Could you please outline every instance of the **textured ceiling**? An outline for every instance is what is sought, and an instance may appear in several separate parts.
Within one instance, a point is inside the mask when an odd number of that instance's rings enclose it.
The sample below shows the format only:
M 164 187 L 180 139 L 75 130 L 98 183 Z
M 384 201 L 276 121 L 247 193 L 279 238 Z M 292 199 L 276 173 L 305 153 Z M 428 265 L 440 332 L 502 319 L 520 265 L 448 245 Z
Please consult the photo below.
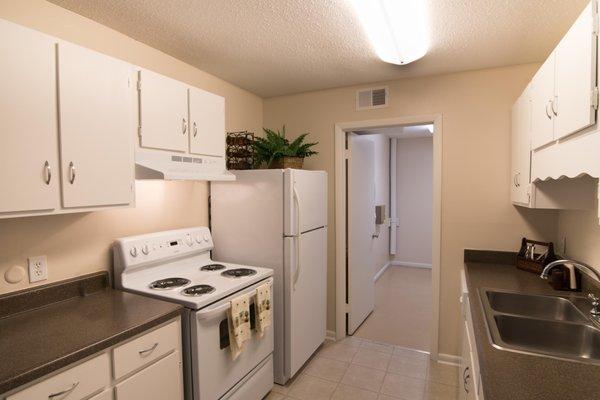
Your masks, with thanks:
M 425 58 L 406 66 L 397 66 L 384 63 L 377 58 L 360 26 L 348 0 L 49 0 L 56 4 L 99 22 L 197 67 L 264 97 L 342 86 L 475 69 L 543 61 L 589 0 L 427 0 L 431 27 L 430 32 L 431 49 Z

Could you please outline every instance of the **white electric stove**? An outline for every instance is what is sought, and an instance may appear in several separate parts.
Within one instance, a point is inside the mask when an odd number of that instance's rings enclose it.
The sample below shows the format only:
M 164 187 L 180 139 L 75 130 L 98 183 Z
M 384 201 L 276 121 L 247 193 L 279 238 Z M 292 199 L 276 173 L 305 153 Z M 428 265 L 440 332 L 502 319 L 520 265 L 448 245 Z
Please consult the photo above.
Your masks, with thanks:
M 189 228 L 118 239 L 114 244 L 114 269 L 115 286 L 120 289 L 182 304 L 186 308 L 182 320 L 186 398 L 197 400 L 229 399 L 234 400 L 261 400 L 273 386 L 273 328 L 269 327 L 261 338 L 253 331 L 250 340 L 245 343 L 242 353 L 235 361 L 230 355 L 227 313 L 231 299 L 241 294 L 254 294 L 257 287 L 266 282 L 272 282 L 272 269 L 213 261 L 210 256 L 213 244 L 209 229 L 205 227 Z M 254 330 L 253 304 L 251 304 L 251 325 Z

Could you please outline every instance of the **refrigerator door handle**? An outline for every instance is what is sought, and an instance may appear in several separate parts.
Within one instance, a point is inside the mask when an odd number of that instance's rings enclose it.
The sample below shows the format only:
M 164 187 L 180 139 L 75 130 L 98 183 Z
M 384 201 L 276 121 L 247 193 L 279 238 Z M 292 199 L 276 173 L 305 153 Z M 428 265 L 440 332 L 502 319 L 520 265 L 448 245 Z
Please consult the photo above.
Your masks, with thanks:
M 295 271 L 293 275 L 293 285 L 294 289 L 299 277 L 300 267 L 301 263 L 300 258 L 300 243 L 301 239 L 300 224 L 300 199 L 297 190 L 295 186 L 293 186 L 293 199 L 295 203 L 296 209 L 296 222 L 297 234 L 294 236 L 296 241 L 296 266 Z

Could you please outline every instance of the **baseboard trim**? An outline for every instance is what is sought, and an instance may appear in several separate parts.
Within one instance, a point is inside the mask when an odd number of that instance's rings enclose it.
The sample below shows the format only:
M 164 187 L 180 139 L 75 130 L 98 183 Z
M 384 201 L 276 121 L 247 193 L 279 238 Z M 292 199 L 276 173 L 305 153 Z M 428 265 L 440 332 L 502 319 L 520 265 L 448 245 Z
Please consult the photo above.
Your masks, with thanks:
M 439 353 L 438 356 L 438 362 L 444 363 L 447 364 L 456 365 L 456 366 L 460 365 L 461 359 L 461 357 L 454 355 Z
M 375 282 L 384 274 L 387 269 L 391 264 L 392 263 L 388 261 L 378 272 L 374 275 L 373 280 Z
M 432 268 L 432 264 L 422 263 L 409 262 L 405 261 L 401 261 L 393 260 L 390 265 L 407 267 L 418 268 L 425 268 L 430 269 Z
M 328 340 L 332 341 L 336 341 L 336 331 L 326 330 L 326 335 L 325 339 Z

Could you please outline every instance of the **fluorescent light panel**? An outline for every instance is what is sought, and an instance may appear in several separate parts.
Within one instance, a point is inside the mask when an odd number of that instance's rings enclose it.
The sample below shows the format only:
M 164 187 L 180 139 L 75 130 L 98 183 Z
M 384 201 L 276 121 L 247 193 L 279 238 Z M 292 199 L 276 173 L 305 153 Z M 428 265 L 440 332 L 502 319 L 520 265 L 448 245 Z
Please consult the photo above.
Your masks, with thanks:
M 353 5 L 365 31 L 369 38 L 379 58 L 386 62 L 401 65 L 407 64 L 421 58 L 427 53 L 429 46 L 428 34 L 429 32 L 425 0 L 350 0 Z

